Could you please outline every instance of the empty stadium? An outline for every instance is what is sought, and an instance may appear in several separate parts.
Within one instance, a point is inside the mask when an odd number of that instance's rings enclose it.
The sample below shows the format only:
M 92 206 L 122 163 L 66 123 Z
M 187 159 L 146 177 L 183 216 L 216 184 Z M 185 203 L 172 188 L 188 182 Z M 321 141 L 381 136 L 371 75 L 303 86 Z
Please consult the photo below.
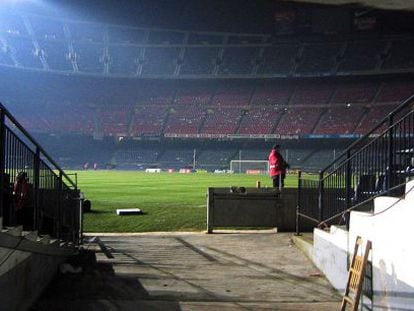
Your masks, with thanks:
M 344 303 L 359 305 L 360 310 L 413 310 L 414 282 L 410 261 L 414 255 L 408 239 L 413 212 L 414 140 L 414 42 L 413 5 L 403 1 L 252 1 L 126 1 L 4 1 L 0 6 L 0 174 L 2 232 L 0 242 L 0 285 L 7 310 L 79 309 L 108 310 L 228 310 L 331 310 L 340 308 L 357 236 L 371 244 L 363 289 Z M 273 188 L 269 172 L 268 156 L 273 145 L 282 145 L 282 156 L 289 165 L 284 188 Z M 119 216 L 118 210 L 139 209 L 139 215 Z M 250 281 L 254 294 L 241 285 Z

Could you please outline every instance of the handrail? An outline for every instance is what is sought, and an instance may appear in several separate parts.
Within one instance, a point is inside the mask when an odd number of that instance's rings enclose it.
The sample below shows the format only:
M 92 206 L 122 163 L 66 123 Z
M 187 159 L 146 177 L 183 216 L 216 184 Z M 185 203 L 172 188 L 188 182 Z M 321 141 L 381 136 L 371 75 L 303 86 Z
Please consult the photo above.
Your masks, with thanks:
M 324 172 L 330 167 L 337 163 L 339 159 L 340 159 L 344 156 L 350 151 L 357 145 L 366 139 L 388 121 L 390 117 L 392 117 L 396 114 L 404 109 L 408 104 L 414 100 L 414 95 L 412 95 L 393 110 L 374 127 L 366 134 L 354 142 L 345 149 L 341 154 L 322 170 L 322 172 Z
M 22 134 L 35 146 L 55 168 L 56 169 L 62 174 L 65 178 L 74 188 L 75 189 L 77 189 L 77 186 L 67 175 L 60 167 L 50 156 L 40 145 L 21 125 L 13 116 L 8 110 L 1 102 L 0 104 L 0 110 L 3 110 L 5 114 L 10 121 L 12 121 L 13 125 L 17 127 Z
M 389 130 L 389 129 L 394 128 L 402 122 L 402 119 L 395 123 L 386 130 L 380 134 L 379 133 L 378 137 L 362 147 L 357 151 L 354 152 L 351 156 L 340 163 L 336 168 L 337 169 L 341 167 L 347 163 L 349 161 L 350 161 L 360 154 L 369 147 L 376 142 L 376 140 L 385 136 Z M 330 176 L 336 172 L 334 171 L 333 171 L 324 176 L 322 180 L 326 179 Z M 414 110 L 413 110 L 407 115 L 414 114 Z
M 36 230 L 41 234 L 46 234 L 54 238 L 77 244 L 80 242 L 82 215 L 82 202 L 77 185 L 59 166 L 1 103 L 0 106 L 0 184 L 3 194 L 0 198 L 0 215 L 3 219 L 3 224 L 9 226 L 22 225 L 25 230 Z
M 414 109 L 410 108 L 414 101 L 414 94 L 399 105 L 364 136 L 349 146 L 340 156 L 321 171 L 318 180 L 308 180 L 299 175 L 298 190 L 298 200 L 297 217 L 310 220 L 318 221 L 319 225 L 328 225 L 337 221 L 344 222 L 349 225 L 348 213 L 358 208 L 365 211 L 373 209 L 373 201 L 376 196 L 386 194 L 400 197 L 403 193 L 402 185 L 406 184 L 406 178 L 414 175 Z M 393 117 L 402 111 L 405 113 L 397 119 Z M 375 131 L 379 132 L 373 139 L 368 139 Z M 377 131 L 380 129 L 386 125 L 385 130 Z

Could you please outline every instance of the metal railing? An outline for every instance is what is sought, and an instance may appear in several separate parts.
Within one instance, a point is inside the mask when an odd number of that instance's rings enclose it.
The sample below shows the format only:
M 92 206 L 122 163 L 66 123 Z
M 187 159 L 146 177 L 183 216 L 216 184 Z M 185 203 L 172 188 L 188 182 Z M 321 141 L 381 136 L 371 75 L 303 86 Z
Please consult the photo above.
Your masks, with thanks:
M 318 226 L 328 226 L 332 224 L 348 224 L 349 212 L 353 210 L 373 211 L 373 198 L 386 194 L 397 196 L 402 195 L 404 191 L 404 186 L 408 177 L 413 175 L 414 169 L 414 95 L 401 104 L 367 134 L 349 146 L 339 157 L 320 172 L 318 178 L 310 178 L 309 175 L 299 174 L 298 189 L 298 224 L 297 233 L 302 220 L 306 219 Z
M 0 175 L 0 189 L 3 189 L 3 193 L 0 197 L 0 215 L 5 226 L 23 225 L 24 230 L 38 230 L 40 234 L 46 234 L 58 239 L 78 244 L 81 230 L 81 217 L 80 194 L 77 186 L 36 141 L 11 114 L 4 106 L 0 104 Z M 26 178 L 18 179 L 23 174 Z

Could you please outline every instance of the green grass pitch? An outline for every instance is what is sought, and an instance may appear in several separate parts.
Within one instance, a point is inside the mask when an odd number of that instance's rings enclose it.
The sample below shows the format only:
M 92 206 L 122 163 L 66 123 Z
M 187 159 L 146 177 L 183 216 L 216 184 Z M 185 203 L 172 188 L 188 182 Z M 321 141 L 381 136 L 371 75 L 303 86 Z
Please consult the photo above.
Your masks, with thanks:
M 84 232 L 144 232 L 167 231 L 201 231 L 206 229 L 206 193 L 208 187 L 229 187 L 234 186 L 255 187 L 257 179 L 261 181 L 262 187 L 271 187 L 271 180 L 268 176 L 262 175 L 228 174 L 196 173 L 192 174 L 166 173 L 155 174 L 132 171 L 78 171 L 78 185 L 87 199 L 91 200 L 92 206 L 92 213 L 84 214 Z M 120 208 L 140 208 L 145 215 L 125 216 L 117 216 L 115 211 Z M 297 187 L 297 176 L 291 175 L 286 177 L 286 187 Z

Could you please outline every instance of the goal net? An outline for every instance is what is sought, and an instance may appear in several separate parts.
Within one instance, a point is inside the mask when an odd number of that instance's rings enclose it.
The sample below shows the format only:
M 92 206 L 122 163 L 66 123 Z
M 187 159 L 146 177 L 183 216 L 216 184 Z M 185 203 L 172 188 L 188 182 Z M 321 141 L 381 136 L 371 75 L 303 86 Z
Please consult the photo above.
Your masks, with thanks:
M 232 171 L 235 173 L 260 174 L 268 174 L 269 170 L 269 162 L 265 160 L 231 160 L 230 163 L 230 171 Z

